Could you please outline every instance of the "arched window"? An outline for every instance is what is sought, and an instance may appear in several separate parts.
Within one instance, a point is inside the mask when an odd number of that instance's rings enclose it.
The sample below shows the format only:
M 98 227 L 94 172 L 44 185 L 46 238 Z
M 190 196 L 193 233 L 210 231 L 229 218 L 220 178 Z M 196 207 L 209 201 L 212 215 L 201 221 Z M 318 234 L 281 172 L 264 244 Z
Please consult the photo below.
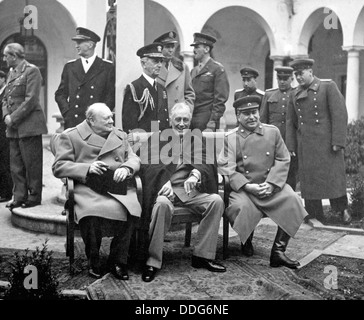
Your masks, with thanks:
M 28 62 L 33 64 L 37 66 L 40 70 L 43 80 L 40 93 L 40 103 L 43 108 L 46 118 L 47 119 L 47 80 L 47 52 L 45 47 L 43 43 L 36 36 L 32 35 L 25 38 L 19 34 L 14 34 L 5 39 L 1 44 L 0 49 L 0 53 L 1 57 L 2 57 L 5 46 L 10 43 L 19 43 L 24 46 L 25 52 L 25 58 Z M 1 59 L 0 64 L 0 69 L 6 72 L 9 71 L 7 67 L 6 62 Z

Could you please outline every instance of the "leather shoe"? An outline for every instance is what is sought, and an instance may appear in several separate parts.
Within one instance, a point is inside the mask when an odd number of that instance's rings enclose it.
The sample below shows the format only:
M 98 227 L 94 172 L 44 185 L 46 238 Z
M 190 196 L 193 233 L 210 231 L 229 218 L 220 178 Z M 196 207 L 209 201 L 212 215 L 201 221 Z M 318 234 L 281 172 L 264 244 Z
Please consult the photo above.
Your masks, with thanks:
M 287 267 L 291 269 L 297 269 L 300 265 L 301 264 L 297 261 L 289 259 L 284 253 L 285 252 L 278 251 L 271 255 L 270 260 L 270 266 L 273 267 L 278 267 L 283 266 Z
M 343 210 L 341 214 L 342 214 L 342 219 L 344 224 L 351 224 L 349 223 L 353 220 L 352 219 L 351 215 L 347 209 Z
M 251 241 L 249 239 L 244 243 L 246 244 L 241 243 L 241 250 L 243 255 L 249 257 L 253 256 L 254 252 L 254 249 Z
M 37 206 L 41 204 L 41 202 L 26 200 L 28 201 L 26 201 L 20 206 L 23 208 L 28 208 Z
M 101 277 L 101 274 L 98 268 L 94 267 L 90 267 L 88 271 L 88 274 L 92 277 L 98 279 L 102 278 Z
M 117 279 L 122 280 L 128 280 L 129 278 L 128 272 L 128 268 L 126 264 L 114 264 L 112 267 L 111 272 Z
M 3 202 L 4 202 L 8 201 L 12 199 L 11 195 L 10 197 L 0 197 L 0 203 Z
M 154 280 L 156 274 L 158 269 L 151 266 L 146 266 L 144 272 L 143 270 L 142 279 L 145 282 L 150 282 Z
M 19 207 L 21 207 L 23 203 L 22 201 L 15 200 L 8 202 L 6 205 L 7 208 L 11 209 Z
M 222 265 L 216 262 L 205 258 L 194 256 L 192 256 L 192 267 L 197 268 L 204 268 L 212 272 L 225 272 L 226 270 L 226 268 Z

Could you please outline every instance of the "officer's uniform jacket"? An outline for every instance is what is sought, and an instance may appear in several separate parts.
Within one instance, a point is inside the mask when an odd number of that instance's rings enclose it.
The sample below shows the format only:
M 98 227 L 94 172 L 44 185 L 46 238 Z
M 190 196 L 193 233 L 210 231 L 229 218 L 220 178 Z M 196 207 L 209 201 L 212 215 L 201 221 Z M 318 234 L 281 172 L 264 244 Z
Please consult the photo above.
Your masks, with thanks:
M 24 59 L 14 70 L 9 72 L 7 83 L 4 93 L 3 100 L 3 119 L 8 115 L 10 115 L 13 123 L 11 127 L 7 127 L 6 132 L 7 138 L 22 138 L 39 135 L 47 133 L 47 127 L 44 113 L 40 104 L 39 97 L 42 81 L 42 77 L 40 71 L 35 65 L 31 64 Z
M 300 86 L 291 92 L 287 116 L 287 126 L 286 143 L 289 151 L 297 153 L 299 164 L 299 175 L 302 197 L 306 199 L 331 199 L 340 197 L 346 195 L 346 181 L 344 155 L 342 151 L 335 152 L 331 149 L 333 145 L 345 147 L 348 116 L 344 98 L 340 92 L 336 84 L 331 80 L 324 80 L 314 77 L 313 81 L 307 90 Z
M 127 137 L 126 133 L 119 129 L 115 128 L 106 139 L 94 133 L 94 132 L 85 120 L 75 127 L 67 129 L 53 140 L 53 150 L 55 150 L 55 159 L 52 167 L 53 173 L 57 178 L 64 178 L 69 177 L 75 179 L 75 209 L 78 221 L 85 216 L 98 216 L 110 219 L 125 221 L 127 218 L 125 208 L 134 216 L 140 217 L 141 211 L 141 207 L 138 201 L 135 188 L 128 186 L 127 195 L 122 195 L 114 194 L 104 195 L 96 192 L 85 185 L 88 172 L 91 164 L 96 161 L 102 161 L 109 165 L 110 170 L 115 170 L 121 167 L 128 167 L 134 175 L 140 169 L 140 159 L 135 155 L 127 141 Z
M 128 133 L 134 129 L 141 129 L 147 132 L 156 131 L 156 130 L 150 126 L 152 121 L 157 121 L 161 131 L 170 127 L 169 122 L 168 106 L 167 93 L 165 88 L 161 84 L 157 82 L 157 90 L 150 84 L 146 78 L 142 74 L 142 76 L 128 85 L 125 88 L 122 113 L 122 122 L 123 130 Z
M 252 133 L 240 126 L 226 134 L 223 147 L 218 158 L 218 163 L 221 173 L 229 176 L 229 180 L 232 191 L 231 191 L 229 207 L 227 208 L 226 213 L 233 226 L 234 230 L 238 232 L 241 240 L 244 243 L 256 226 L 262 217 L 263 213 L 269 217 L 291 236 L 294 236 L 303 220 L 306 214 L 301 201 L 289 185 L 286 184 L 290 161 L 290 156 L 285 144 L 277 127 L 261 123 Z M 246 192 L 242 188 L 249 183 L 255 183 L 259 184 L 266 182 L 271 183 L 274 187 L 274 193 L 270 198 L 260 199 Z M 238 212 L 232 209 L 232 193 L 245 193 L 245 202 L 241 200 L 236 204 L 239 208 Z
M 176 103 L 185 102 L 190 108 L 192 113 L 194 108 L 195 93 L 192 87 L 190 72 L 187 65 L 183 62 L 176 58 L 172 58 L 167 71 L 165 65 L 162 66 L 159 76 L 157 77 L 157 81 L 163 85 L 166 88 L 168 100 L 168 105 L 169 115 L 172 108 Z
M 86 74 L 82 64 L 81 58 L 69 61 L 64 67 L 61 78 L 60 84 L 55 94 L 55 99 L 65 122 L 65 128 L 73 127 L 82 122 L 85 118 L 85 113 L 88 106 L 94 103 L 99 102 L 105 103 L 111 110 L 114 110 L 115 102 L 115 67 L 112 62 L 96 57 L 90 68 Z
M 228 78 L 225 70 L 222 64 L 210 58 L 200 71 L 198 71 L 198 67 L 193 68 L 191 72 L 192 85 L 196 95 L 195 104 L 191 125 L 191 129 L 198 128 L 202 130 L 206 129 L 206 125 L 210 120 L 218 122 L 223 115 L 226 108 L 225 104 L 229 97 L 229 92 L 230 88 Z
M 260 122 L 274 125 L 278 127 L 284 140 L 286 135 L 286 118 L 287 110 L 289 99 L 289 95 L 292 90 L 291 88 L 283 92 L 278 88 L 266 90 L 266 91 L 261 104 L 260 111 Z

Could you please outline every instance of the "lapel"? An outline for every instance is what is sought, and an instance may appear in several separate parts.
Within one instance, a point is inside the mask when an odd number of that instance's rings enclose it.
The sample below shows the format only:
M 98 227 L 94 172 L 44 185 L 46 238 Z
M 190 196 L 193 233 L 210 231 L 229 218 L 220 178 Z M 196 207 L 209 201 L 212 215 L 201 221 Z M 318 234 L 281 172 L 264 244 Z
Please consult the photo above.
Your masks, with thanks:
M 158 75 L 158 79 L 162 85 L 166 87 L 167 84 L 166 83 L 168 75 L 168 72 L 164 65 L 161 68 L 160 74 Z
M 320 79 L 315 76 L 313 81 L 307 89 L 303 89 L 302 87 L 298 87 L 297 91 L 295 95 L 297 100 L 305 98 L 308 96 L 308 90 L 316 91 L 316 93 L 319 89 L 320 85 Z
M 122 146 L 126 141 L 124 140 L 122 135 L 121 132 L 114 128 L 114 130 L 110 133 L 99 154 L 100 156 L 109 152 L 113 150 Z
M 87 142 L 88 145 L 91 145 L 97 147 L 102 148 L 104 144 L 106 139 L 94 133 L 93 131 L 87 123 L 85 119 L 83 122 L 76 126 L 76 128 L 78 131 L 82 139 Z
M 74 64 L 75 68 L 72 71 L 75 77 L 78 81 L 80 83 L 82 82 L 84 77 L 85 77 L 85 74 L 81 60 L 81 58 L 80 58 L 76 60 Z
M 7 84 L 8 84 L 19 78 L 25 70 L 27 66 L 27 61 L 25 60 L 23 60 L 10 74 L 8 78 Z
M 166 71 L 167 72 L 165 86 L 166 88 L 171 82 L 175 81 L 180 75 L 181 73 L 171 62 L 169 68 L 168 73 L 165 68 L 164 68 Z
M 102 64 L 102 59 L 98 57 L 97 56 L 94 62 L 86 74 L 85 75 L 83 68 L 81 60 L 80 62 L 81 66 L 84 75 L 80 85 L 82 85 L 88 82 L 103 70 L 101 66 Z
M 211 57 L 199 72 L 198 71 L 198 67 L 196 67 L 192 70 L 194 71 L 192 77 L 197 77 L 210 72 L 211 66 L 213 64 L 213 60 Z

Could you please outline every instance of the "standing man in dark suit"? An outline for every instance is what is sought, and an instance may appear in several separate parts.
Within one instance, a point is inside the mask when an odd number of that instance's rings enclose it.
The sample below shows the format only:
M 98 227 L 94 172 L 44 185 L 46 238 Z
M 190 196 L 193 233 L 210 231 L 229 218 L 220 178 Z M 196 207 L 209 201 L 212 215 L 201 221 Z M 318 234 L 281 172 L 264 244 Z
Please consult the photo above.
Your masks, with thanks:
M 3 121 L 2 104 L 2 100 L 5 92 L 6 80 L 6 73 L 0 70 L 0 160 L 0 202 L 9 201 L 12 197 L 12 187 L 13 185 L 10 173 L 9 148 L 9 142 L 6 136 L 6 126 Z
M 115 104 L 115 65 L 110 61 L 99 58 L 95 52 L 96 43 L 100 41 L 100 37 L 93 32 L 87 29 L 80 27 L 76 29 L 76 35 L 72 38 L 76 43 L 76 48 L 81 58 L 69 61 L 64 67 L 61 78 L 61 82 L 55 94 L 55 99 L 65 122 L 64 127 L 67 128 L 73 127 L 82 122 L 85 118 L 85 113 L 88 106 L 97 102 L 103 102 L 113 111 Z
M 162 43 L 163 46 L 162 51 L 164 58 L 164 62 L 161 68 L 161 70 L 156 80 L 166 88 L 168 99 L 168 106 L 169 114 L 174 104 L 181 102 L 185 102 L 191 109 L 192 113 L 194 108 L 195 94 L 192 86 L 190 72 L 188 66 L 181 60 L 174 56 L 176 48 L 177 38 L 176 40 L 177 35 L 175 32 L 171 31 L 162 35 L 153 41 L 156 43 Z
M 256 69 L 248 67 L 243 67 L 240 71 L 244 88 L 236 90 L 234 94 L 234 101 L 235 101 L 240 98 L 247 96 L 255 95 L 260 97 L 262 101 L 265 94 L 264 91 L 261 90 L 257 88 L 257 79 L 259 75 L 259 73 Z
M 278 88 L 275 88 L 266 90 L 261 106 L 260 113 L 260 121 L 263 123 L 274 125 L 279 128 L 281 134 L 284 141 L 286 141 L 286 122 L 287 108 L 290 94 L 293 89 L 291 85 L 293 78 L 293 68 L 284 66 L 274 68 L 277 74 Z M 288 173 L 287 182 L 292 188 L 294 190 L 296 189 L 297 179 L 298 161 L 296 156 L 291 156 L 290 168 Z
M 10 166 L 13 183 L 13 200 L 7 203 L 7 207 L 11 209 L 18 207 L 28 208 L 41 204 L 42 196 L 43 166 L 43 153 L 42 134 L 47 134 L 47 129 L 45 117 L 39 101 L 39 97 L 42 80 L 41 74 L 39 69 L 25 60 L 25 54 L 23 46 L 17 43 L 11 43 L 6 46 L 4 50 L 4 58 L 10 70 L 4 95 L 3 104 L 3 119 L 7 127 L 6 134 L 10 141 Z
M 348 203 L 346 188 L 346 179 L 344 153 L 346 138 L 348 116 L 344 98 L 334 81 L 320 79 L 314 76 L 312 68 L 314 59 L 297 59 L 291 62 L 299 86 L 292 92 L 288 107 L 286 140 L 287 146 L 292 155 L 297 155 L 299 164 L 299 177 L 302 197 L 305 201 L 305 206 L 310 218 L 324 219 L 322 199 L 330 199 L 330 204 L 333 210 L 342 216 L 344 223 L 350 223 L 351 216 L 347 209 Z
M 141 64 L 143 71 L 142 75 L 131 83 L 126 86 L 124 96 L 122 112 L 122 122 L 123 130 L 128 133 L 132 131 L 144 130 L 146 132 L 162 130 L 170 127 L 169 122 L 167 93 L 165 87 L 156 81 L 156 79 L 160 73 L 163 61 L 162 47 L 162 43 L 153 43 L 139 49 L 136 54 L 140 57 Z M 152 122 L 157 126 L 153 128 Z
M 212 59 L 211 54 L 216 39 L 210 35 L 199 33 L 194 33 L 194 42 L 190 45 L 194 47 L 194 57 L 198 64 L 191 72 L 192 81 L 192 85 L 196 95 L 195 105 L 192 118 L 191 129 L 199 128 L 202 131 L 208 128 L 214 130 L 219 129 L 220 123 L 220 119 L 223 115 L 226 108 L 225 104 L 229 97 L 229 90 L 230 88 L 228 78 L 225 70 L 222 64 Z

